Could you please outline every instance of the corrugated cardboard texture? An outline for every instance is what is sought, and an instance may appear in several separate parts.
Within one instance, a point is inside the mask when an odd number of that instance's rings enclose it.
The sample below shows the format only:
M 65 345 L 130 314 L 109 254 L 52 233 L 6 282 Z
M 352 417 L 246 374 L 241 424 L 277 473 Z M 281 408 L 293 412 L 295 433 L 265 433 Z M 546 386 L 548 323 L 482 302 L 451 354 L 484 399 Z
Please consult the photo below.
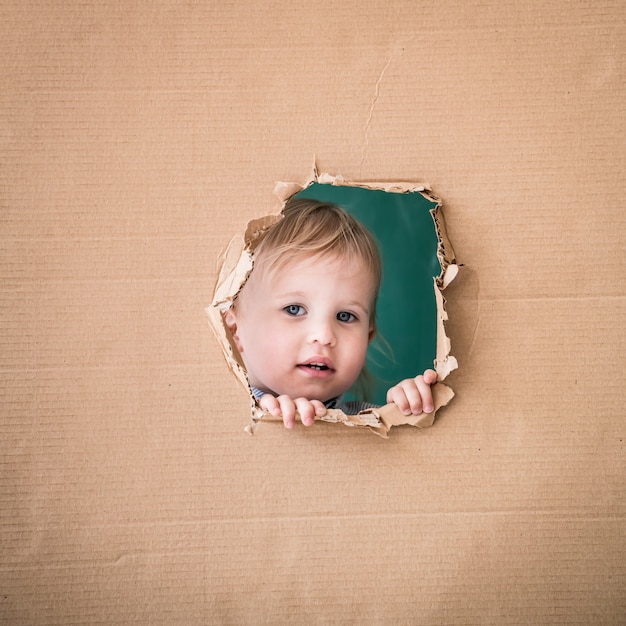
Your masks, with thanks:
M 7 624 L 152 623 L 623 624 L 626 620 L 625 232 L 625 7 L 623 2 L 392 2 L 335 3 L 4 2 L 0 14 L 0 394 L 0 621 Z M 266 428 L 261 438 L 241 433 L 249 417 L 248 398 L 227 368 L 203 313 L 217 279 L 217 256 L 234 232 L 272 208 L 274 181 L 302 179 L 316 155 L 320 168 L 354 180 L 428 180 L 444 202 L 449 234 L 464 270 L 446 292 L 453 352 L 461 367 L 449 377 L 457 396 L 431 429 L 398 428 L 389 440 L 320 423 L 309 429 Z

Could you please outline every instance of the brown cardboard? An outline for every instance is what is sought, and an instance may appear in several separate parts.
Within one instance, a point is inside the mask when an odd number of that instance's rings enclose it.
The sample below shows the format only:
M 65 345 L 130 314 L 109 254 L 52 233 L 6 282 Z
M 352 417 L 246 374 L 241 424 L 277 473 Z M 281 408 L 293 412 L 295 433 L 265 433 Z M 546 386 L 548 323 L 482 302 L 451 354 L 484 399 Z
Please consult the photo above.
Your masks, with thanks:
M 227 362 L 250 396 L 252 422 L 245 430 L 252 434 L 261 420 L 279 421 L 268 412 L 264 412 L 255 399 L 241 358 L 223 319 L 223 315 L 230 307 L 249 276 L 254 264 L 253 252 L 257 241 L 265 230 L 281 218 L 280 212 L 291 197 L 315 182 L 326 185 L 345 186 L 357 186 L 369 189 L 383 190 L 388 193 L 424 193 L 436 206 L 431 212 L 439 242 L 437 252 L 441 269 L 440 275 L 432 281 L 437 304 L 437 351 L 434 366 L 439 381 L 444 380 L 450 372 L 458 367 L 456 359 L 450 355 L 450 342 L 445 331 L 445 322 L 448 318 L 442 292 L 457 275 L 458 269 L 452 247 L 446 233 L 440 200 L 432 195 L 427 185 L 408 182 L 367 182 L 355 183 L 327 173 L 318 174 L 316 166 L 304 184 L 280 182 L 275 185 L 274 193 L 280 202 L 279 212 L 250 221 L 241 237 L 235 236 L 223 254 L 220 272 L 212 303 L 207 312 L 211 325 L 220 344 Z M 388 437 L 389 430 L 394 426 L 410 425 L 422 428 L 432 426 L 438 410 L 447 405 L 454 395 L 452 389 L 438 381 L 433 387 L 434 412 L 406 416 L 393 404 L 361 411 L 358 415 L 347 415 L 341 410 L 331 410 L 317 420 L 354 427 L 365 427 L 384 438 Z
M 0 11 L 0 623 L 14 626 L 48 624 L 421 624 L 426 625 L 623 624 L 626 612 L 625 281 L 625 5 L 617 1 L 439 2 L 199 3 L 5 2 Z M 457 395 L 431 429 L 396 428 L 385 442 L 367 432 L 324 423 L 288 430 L 269 423 L 253 438 L 242 434 L 250 413 L 249 401 L 227 367 L 204 313 L 218 279 L 218 256 L 231 236 L 273 204 L 272 182 L 301 179 L 314 154 L 321 171 L 340 172 L 348 180 L 428 180 L 445 203 L 447 231 L 464 266 L 445 292 L 449 337 L 460 366 L 447 379 Z

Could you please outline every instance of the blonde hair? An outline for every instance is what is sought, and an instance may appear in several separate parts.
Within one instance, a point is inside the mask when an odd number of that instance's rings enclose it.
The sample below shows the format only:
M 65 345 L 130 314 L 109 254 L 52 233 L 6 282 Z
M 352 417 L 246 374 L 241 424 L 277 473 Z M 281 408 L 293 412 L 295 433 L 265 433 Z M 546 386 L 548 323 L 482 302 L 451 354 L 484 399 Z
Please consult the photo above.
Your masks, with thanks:
M 262 263 L 264 271 L 274 272 L 296 258 L 308 258 L 318 256 L 336 256 L 342 259 L 363 261 L 372 275 L 374 291 L 370 320 L 374 325 L 376 302 L 382 278 L 382 263 L 379 251 L 373 236 L 358 220 L 337 205 L 306 198 L 292 198 L 287 203 L 282 212 L 283 217 L 266 232 L 254 249 L 255 263 Z

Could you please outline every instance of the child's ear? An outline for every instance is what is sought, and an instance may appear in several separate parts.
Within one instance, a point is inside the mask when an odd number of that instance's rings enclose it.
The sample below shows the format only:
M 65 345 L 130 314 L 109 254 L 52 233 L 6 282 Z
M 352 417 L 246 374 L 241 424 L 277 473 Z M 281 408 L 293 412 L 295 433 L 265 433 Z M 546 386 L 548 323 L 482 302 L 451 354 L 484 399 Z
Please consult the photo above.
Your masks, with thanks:
M 223 317 L 225 324 L 231 335 L 239 352 L 243 352 L 243 348 L 237 332 L 237 323 L 236 314 L 232 307 L 224 313 Z
M 371 342 L 374 337 L 376 333 L 376 325 L 374 324 L 373 323 L 370 327 L 370 329 L 368 335 L 368 344 Z

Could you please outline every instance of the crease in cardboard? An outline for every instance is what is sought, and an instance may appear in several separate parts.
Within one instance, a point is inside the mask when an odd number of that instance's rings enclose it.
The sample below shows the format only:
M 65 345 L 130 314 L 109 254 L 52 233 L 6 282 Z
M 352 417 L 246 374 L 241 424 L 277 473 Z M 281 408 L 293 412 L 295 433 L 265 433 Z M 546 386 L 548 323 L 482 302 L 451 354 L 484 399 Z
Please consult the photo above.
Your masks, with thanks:
M 380 72 L 375 84 L 374 94 L 364 128 L 362 149 L 361 152 L 361 159 L 359 168 L 360 172 L 366 159 L 366 152 L 369 145 L 369 140 L 370 128 L 376 106 L 380 96 L 380 86 L 387 70 L 391 64 L 396 53 L 397 48 L 394 49 Z
M 441 210 L 441 200 L 432 194 L 428 184 L 405 181 L 388 182 L 380 181 L 356 182 L 346 181 L 342 176 L 325 173 L 318 174 L 315 165 L 311 175 L 304 183 L 277 182 L 273 192 L 281 203 L 276 212 L 248 222 L 244 234 L 235 236 L 219 259 L 220 269 L 212 303 L 206 310 L 212 328 L 219 342 L 229 367 L 248 392 L 251 406 L 251 423 L 246 427 L 245 431 L 253 435 L 261 421 L 282 423 L 282 419 L 263 411 L 254 397 L 243 361 L 225 324 L 223 315 L 231 306 L 252 271 L 254 262 L 254 250 L 267 229 L 281 219 L 282 208 L 291 197 L 315 183 L 339 186 L 349 186 L 384 191 L 390 193 L 420 193 L 436 205 L 430 212 L 435 224 L 438 241 L 437 255 L 441 268 L 441 273 L 433 279 L 437 310 L 437 328 L 436 357 L 433 366 L 437 374 L 437 382 L 432 386 L 434 409 L 430 414 L 404 415 L 394 403 L 362 411 L 355 415 L 347 415 L 338 409 L 329 409 L 323 417 L 315 417 L 317 421 L 367 429 L 386 439 L 392 427 L 408 425 L 420 428 L 431 427 L 435 421 L 437 411 L 448 404 L 454 396 L 453 390 L 442 382 L 458 365 L 456 358 L 450 355 L 451 345 L 445 331 L 445 323 L 448 319 L 443 291 L 457 276 L 459 268 L 456 262 L 454 252 L 446 233 L 445 224 Z

